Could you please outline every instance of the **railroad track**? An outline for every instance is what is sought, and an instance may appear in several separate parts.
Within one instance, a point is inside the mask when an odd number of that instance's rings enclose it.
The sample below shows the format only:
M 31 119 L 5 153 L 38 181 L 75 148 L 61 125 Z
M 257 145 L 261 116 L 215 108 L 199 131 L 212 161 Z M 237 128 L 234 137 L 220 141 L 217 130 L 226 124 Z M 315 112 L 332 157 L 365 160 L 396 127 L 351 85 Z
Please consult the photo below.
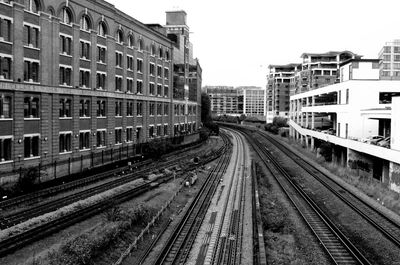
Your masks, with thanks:
M 346 236 L 324 213 L 317 205 L 303 190 L 298 184 L 292 181 L 291 177 L 283 167 L 261 142 L 251 137 L 245 130 L 240 130 L 245 133 L 249 142 L 260 157 L 266 167 L 268 168 L 292 203 L 296 208 L 312 231 L 321 243 L 334 262 L 337 264 L 370 264 L 369 262 L 353 244 L 348 240 Z
M 230 156 L 230 152 L 225 152 L 223 156 L 219 160 L 217 164 L 209 174 L 205 182 L 192 202 L 181 220 L 172 233 L 166 244 L 158 256 L 156 262 L 153 264 L 183 264 L 186 260 L 197 233 L 198 229 L 199 229 L 204 218 L 213 195 L 218 185 L 219 180 L 229 163 Z M 224 135 L 224 141 L 228 140 L 227 136 Z M 230 144 L 228 149 L 231 150 Z
M 153 180 L 127 191 L 120 193 L 105 201 L 101 201 L 89 206 L 87 206 L 66 214 L 52 221 L 43 224 L 10 237 L 4 240 L 0 241 L 0 257 L 10 253 L 30 243 L 54 233 L 71 225 L 86 219 L 105 210 L 106 209 L 114 205 L 135 197 L 147 191 L 156 187 L 165 182 L 170 180 L 173 176 Z M 188 168 L 186 172 L 194 169 L 197 167 L 210 162 L 225 154 L 228 147 L 224 145 L 217 151 L 213 153 L 213 156 L 207 157 L 209 158 L 198 165 L 193 165 Z M 114 204 L 109 204 L 111 200 Z
M 293 153 L 286 147 L 278 141 L 264 133 L 256 132 L 262 137 L 270 142 L 300 166 L 305 169 L 308 173 L 321 183 L 329 190 L 349 206 L 356 212 L 366 220 L 392 242 L 400 247 L 400 227 L 397 223 L 357 197 L 352 192 L 329 177 L 312 165 L 297 155 Z

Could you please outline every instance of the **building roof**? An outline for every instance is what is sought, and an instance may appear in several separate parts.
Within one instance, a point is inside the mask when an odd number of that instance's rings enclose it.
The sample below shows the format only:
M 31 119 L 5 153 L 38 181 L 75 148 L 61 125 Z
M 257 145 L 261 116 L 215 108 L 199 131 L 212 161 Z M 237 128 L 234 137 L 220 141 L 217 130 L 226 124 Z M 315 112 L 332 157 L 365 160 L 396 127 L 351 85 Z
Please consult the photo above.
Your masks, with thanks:
M 304 53 L 299 57 L 304 58 L 306 56 L 337 56 L 335 55 L 346 53 L 351 55 L 357 58 L 361 58 L 363 56 L 359 55 L 358 55 L 350 51 L 344 50 L 346 51 L 331 51 L 323 53 Z
M 279 65 L 275 64 L 277 65 L 272 64 L 268 66 L 270 68 L 268 69 L 275 68 L 290 68 L 294 67 L 294 68 L 301 65 L 300 63 L 288 63 L 290 64 Z
M 382 60 L 380 59 L 369 59 L 365 58 L 367 59 L 356 58 L 352 58 L 352 59 L 347 60 L 341 63 L 340 62 L 340 66 L 346 65 L 347 64 L 351 62 L 367 62 L 378 63 Z

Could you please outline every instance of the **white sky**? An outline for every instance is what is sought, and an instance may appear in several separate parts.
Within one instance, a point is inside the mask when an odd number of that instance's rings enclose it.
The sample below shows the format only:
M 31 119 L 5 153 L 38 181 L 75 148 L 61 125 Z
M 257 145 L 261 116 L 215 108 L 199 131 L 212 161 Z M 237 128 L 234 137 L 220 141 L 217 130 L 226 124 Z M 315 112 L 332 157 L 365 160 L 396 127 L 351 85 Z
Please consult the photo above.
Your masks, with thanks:
M 144 23 L 157 23 L 165 26 L 165 11 L 178 10 L 185 10 L 187 14 L 187 23 L 191 31 L 190 40 L 193 44 L 195 57 L 199 58 L 203 73 L 203 85 L 217 85 L 240 86 L 254 85 L 265 87 L 267 68 L 269 64 L 282 64 L 300 62 L 300 55 L 304 52 L 322 52 L 342 50 L 349 50 L 368 58 L 376 58 L 384 43 L 400 37 L 400 2 L 396 0 L 261 0 L 149 0 L 143 1 L 121 0 L 105 0 L 136 19 Z

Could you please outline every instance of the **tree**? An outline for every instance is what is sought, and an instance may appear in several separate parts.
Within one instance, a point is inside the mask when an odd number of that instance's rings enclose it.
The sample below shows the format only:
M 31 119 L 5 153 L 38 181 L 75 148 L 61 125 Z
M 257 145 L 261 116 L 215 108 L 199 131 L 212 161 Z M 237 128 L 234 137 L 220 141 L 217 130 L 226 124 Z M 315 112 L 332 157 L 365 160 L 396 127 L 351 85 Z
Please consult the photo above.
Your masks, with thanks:
M 201 95 L 201 121 L 205 124 L 206 124 L 212 121 L 211 114 L 211 101 L 207 93 L 203 92 Z
M 289 126 L 287 124 L 287 118 L 281 117 L 274 117 L 273 120 L 273 125 L 274 125 L 280 128 L 281 127 L 285 127 Z

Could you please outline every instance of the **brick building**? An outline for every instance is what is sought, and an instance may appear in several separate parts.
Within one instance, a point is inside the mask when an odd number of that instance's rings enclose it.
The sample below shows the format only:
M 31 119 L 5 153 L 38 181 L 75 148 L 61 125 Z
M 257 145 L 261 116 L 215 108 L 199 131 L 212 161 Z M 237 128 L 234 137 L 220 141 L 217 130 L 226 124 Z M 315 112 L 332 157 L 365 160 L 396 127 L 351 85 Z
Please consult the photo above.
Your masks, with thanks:
M 10 181 L 21 168 L 38 167 L 50 177 L 77 172 L 97 164 L 135 154 L 137 145 L 153 138 L 173 136 L 174 107 L 172 98 L 173 88 L 173 43 L 167 36 L 165 29 L 146 25 L 129 16 L 105 1 L 10 0 L 0 0 L 0 175 L 0 183 Z M 192 132 L 196 127 L 199 108 L 195 101 L 190 112 L 186 112 L 186 120 L 190 119 Z M 174 134 L 180 134 L 181 127 Z

